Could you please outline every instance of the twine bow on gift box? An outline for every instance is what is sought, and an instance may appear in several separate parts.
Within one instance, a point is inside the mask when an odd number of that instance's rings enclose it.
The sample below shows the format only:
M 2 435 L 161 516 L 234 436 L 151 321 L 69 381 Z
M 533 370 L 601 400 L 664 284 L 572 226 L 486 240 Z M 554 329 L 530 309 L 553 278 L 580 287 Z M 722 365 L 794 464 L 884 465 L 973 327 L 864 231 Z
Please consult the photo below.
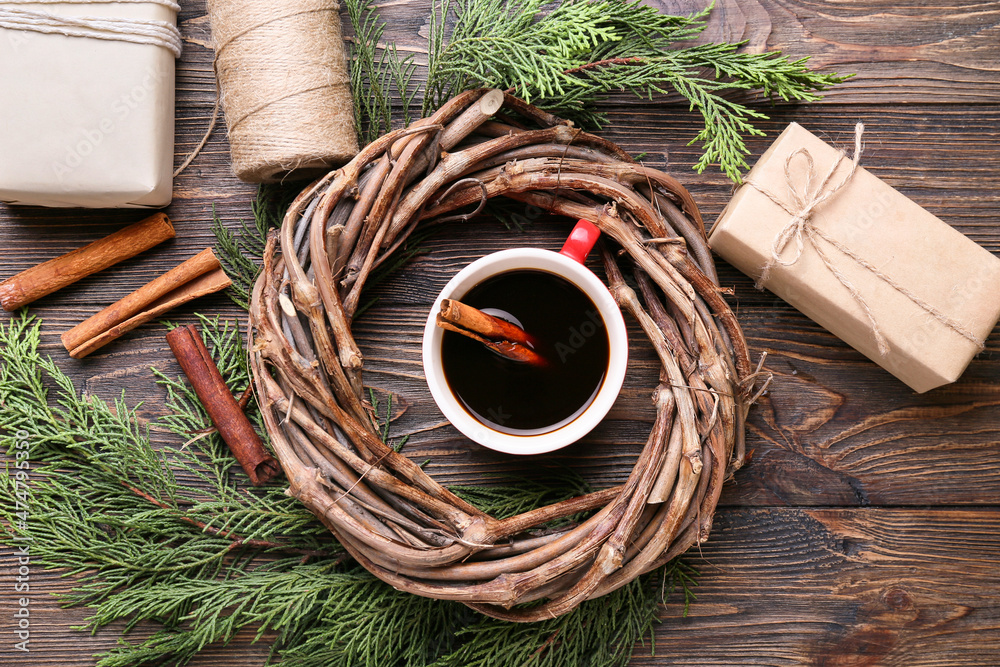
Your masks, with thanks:
M 750 178 L 744 181 L 792 216 L 784 228 L 775 236 L 771 249 L 771 256 L 765 264 L 756 283 L 757 288 L 762 290 L 775 265 L 792 266 L 802 258 L 807 242 L 827 268 L 847 290 L 866 315 L 881 356 L 885 357 L 889 351 L 889 345 L 864 295 L 830 259 L 816 239 L 821 239 L 869 271 L 946 327 L 974 343 L 981 352 L 985 343 L 973 333 L 897 282 L 851 249 L 825 233 L 813 220 L 813 215 L 819 206 L 833 197 L 852 181 L 858 169 L 862 152 L 863 123 L 858 122 L 855 128 L 855 145 L 850 170 L 831 187 L 830 183 L 846 157 L 843 150 L 822 179 L 818 179 L 813 157 L 806 148 L 800 148 L 790 153 L 785 160 L 784 170 L 787 188 L 791 199 L 790 204 Z M 807 167 L 801 188 L 797 187 L 791 168 L 793 160 L 800 155 L 806 159 Z M 784 260 L 781 255 L 794 238 L 795 244 L 794 255 Z

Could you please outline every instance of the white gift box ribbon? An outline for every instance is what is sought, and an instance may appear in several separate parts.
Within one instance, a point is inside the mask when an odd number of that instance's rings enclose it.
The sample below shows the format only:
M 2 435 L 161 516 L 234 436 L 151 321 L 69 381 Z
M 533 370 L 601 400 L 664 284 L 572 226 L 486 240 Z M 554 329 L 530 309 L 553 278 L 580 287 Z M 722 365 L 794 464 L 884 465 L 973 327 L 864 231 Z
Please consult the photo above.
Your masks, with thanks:
M 96 39 L 119 41 L 163 47 L 179 58 L 182 48 L 181 34 L 174 23 L 166 21 L 92 16 L 60 16 L 49 12 L 0 6 L 0 28 Z M 99 4 L 89 0 L 33 0 L 8 0 L 2 5 L 21 4 Z M 166 7 L 176 12 L 180 10 L 179 5 L 171 0 L 113 0 L 117 3 L 154 4 Z

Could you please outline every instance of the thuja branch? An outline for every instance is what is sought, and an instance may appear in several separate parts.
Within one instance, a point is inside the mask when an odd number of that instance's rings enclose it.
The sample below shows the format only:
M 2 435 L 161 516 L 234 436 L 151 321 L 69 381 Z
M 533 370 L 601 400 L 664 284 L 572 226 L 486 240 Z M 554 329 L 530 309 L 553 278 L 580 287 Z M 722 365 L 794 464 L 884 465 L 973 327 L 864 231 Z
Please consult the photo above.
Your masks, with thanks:
M 701 144 L 702 154 L 694 166 L 699 173 L 715 163 L 732 180 L 739 181 L 748 151 L 744 138 L 764 135 L 754 124 L 768 118 L 763 112 L 729 98 L 733 92 L 752 93 L 760 100 L 811 101 L 849 76 L 811 71 L 805 58 L 790 60 L 778 52 L 752 54 L 741 51 L 742 43 L 717 43 L 683 46 L 704 31 L 711 8 L 686 16 L 667 15 L 636 0 L 514 0 L 500 3 L 493 0 L 433 0 L 429 21 L 427 77 L 423 92 L 422 114 L 426 115 L 463 89 L 482 87 L 497 87 L 585 126 L 599 126 L 604 120 L 596 104 L 613 93 L 628 92 L 644 98 L 671 93 L 679 93 L 704 120 L 704 128 L 689 142 Z M 415 65 L 410 59 L 400 59 L 393 43 L 382 50 L 378 45 L 385 25 L 370 0 L 347 0 L 356 36 L 352 43 L 352 86 L 360 128 L 366 128 L 362 143 L 390 129 L 394 111 L 403 111 L 405 123 L 420 86 L 411 85 Z M 400 109 L 393 109 L 394 94 L 400 97 Z
M 584 73 L 588 71 L 609 67 L 638 64 L 643 62 L 643 59 L 637 56 L 627 57 L 612 58 L 591 62 L 569 69 L 564 72 L 567 76 L 572 76 Z M 517 90 L 512 87 L 507 91 L 513 93 Z
M 824 91 L 849 77 L 833 73 L 818 73 L 807 68 L 807 58 L 791 60 L 777 52 L 753 54 L 740 51 L 741 44 L 723 43 L 682 46 L 702 32 L 710 9 L 687 16 L 668 16 L 635 0 L 563 0 L 554 4 L 531 0 L 498 3 L 487 0 L 441 0 L 433 4 L 424 114 L 461 89 L 480 86 L 504 88 L 538 106 L 590 126 L 603 122 L 594 105 L 611 93 L 630 92 L 645 99 L 657 94 L 678 93 L 704 118 L 704 127 L 690 142 L 701 144 L 703 153 L 694 168 L 700 172 L 713 163 L 737 182 L 748 151 L 743 139 L 764 134 L 753 123 L 768 119 L 764 113 L 728 98 L 729 92 L 756 92 L 761 98 L 789 101 L 814 101 Z
M 241 537 L 230 531 L 216 527 L 178 512 L 177 519 L 189 524 L 210 535 L 222 538 L 231 541 L 228 549 L 233 550 L 245 547 L 256 549 L 299 554 L 305 556 L 334 556 L 338 563 L 346 558 L 346 553 L 342 550 L 329 550 L 303 549 L 280 542 L 255 538 L 251 539 Z M 145 500 L 152 505 L 165 510 L 173 510 L 174 508 L 126 482 L 122 482 L 123 486 L 137 496 Z
M 122 526 L 123 535 L 142 535 L 155 543 L 183 545 L 183 539 L 196 539 L 196 548 L 175 563 L 217 561 L 238 546 L 259 548 L 286 547 L 296 553 L 328 553 L 331 540 L 319 540 L 327 535 L 304 510 L 275 487 L 253 496 L 240 490 L 228 472 L 228 458 L 211 435 L 189 449 L 153 449 L 145 429 L 140 427 L 135 411 L 119 399 L 112 406 L 95 397 L 78 394 L 70 381 L 50 359 L 39 354 L 39 323 L 25 314 L 0 327 L 0 428 L 9 434 L 19 432 L 30 442 L 36 493 L 52 502 L 49 513 L 37 513 L 35 530 L 51 531 L 53 550 L 70 549 L 79 537 L 76 507 L 87 508 L 78 514 L 98 523 L 106 533 L 107 526 Z M 239 349 L 234 327 L 220 326 L 217 321 L 209 321 L 211 336 Z M 7 495 L 1 500 L 8 520 L 17 499 Z M 222 356 L 227 366 L 235 351 L 229 348 Z M 150 503 L 148 507 L 136 507 L 137 495 Z M 95 560 L 90 557 L 74 562 L 82 566 Z M 296 545 L 287 542 L 287 535 L 296 539 Z M 197 530 L 180 530 L 183 525 Z
M 152 664 L 183 664 L 211 643 L 230 640 L 239 630 L 252 629 L 258 641 L 269 631 L 278 635 L 271 654 L 287 666 L 366 665 L 436 665 L 440 667 L 518 667 L 529 660 L 543 664 L 591 664 L 597 667 L 620 667 L 627 663 L 633 644 L 650 631 L 657 618 L 658 587 L 639 580 L 560 619 L 526 628 L 475 616 L 461 605 L 417 597 L 391 588 L 358 568 L 347 568 L 324 527 L 277 486 L 260 495 L 245 494 L 225 483 L 231 461 L 212 446 L 215 435 L 198 441 L 199 453 L 159 453 L 153 448 L 133 409 L 120 400 L 112 404 L 78 394 L 66 376 L 38 350 L 40 322 L 23 314 L 0 326 L 0 444 L 12 461 L 16 441 L 30 441 L 32 512 L 25 529 L 32 538 L 32 556 L 74 578 L 72 591 L 61 595 L 63 602 L 91 607 L 86 630 L 125 622 L 117 648 L 99 657 L 98 667 L 135 667 Z M 578 478 L 570 478 L 551 484 L 470 489 L 460 492 L 487 512 L 502 515 L 580 493 Z M 201 318 L 203 332 L 231 387 L 247 382 L 234 325 L 218 319 Z M 161 375 L 173 410 L 171 429 L 182 435 L 206 422 L 181 383 Z M 12 467 L 0 474 L 0 544 L 19 533 Z M 127 633 L 144 621 L 164 628 L 139 642 L 128 641 Z M 294 556 L 274 560 L 274 548 Z
M 354 37 L 348 40 L 351 64 L 350 69 L 354 111 L 359 143 L 363 146 L 391 129 L 393 108 L 392 103 L 393 90 L 399 96 L 405 123 L 409 122 L 409 110 L 416 92 L 416 87 L 410 85 L 416 66 L 411 56 L 401 57 L 394 44 L 385 49 L 377 48 L 385 28 L 385 24 L 371 0 L 345 0 L 348 16 L 354 32 Z
M 245 310 L 249 307 L 250 290 L 260 270 L 260 259 L 262 255 L 268 230 L 278 225 L 292 194 L 276 185 L 262 185 L 258 188 L 257 197 L 251 202 L 252 222 L 241 220 L 235 232 L 227 228 L 213 211 L 212 231 L 216 237 L 215 250 L 224 269 L 234 283 L 227 292 L 233 302 Z

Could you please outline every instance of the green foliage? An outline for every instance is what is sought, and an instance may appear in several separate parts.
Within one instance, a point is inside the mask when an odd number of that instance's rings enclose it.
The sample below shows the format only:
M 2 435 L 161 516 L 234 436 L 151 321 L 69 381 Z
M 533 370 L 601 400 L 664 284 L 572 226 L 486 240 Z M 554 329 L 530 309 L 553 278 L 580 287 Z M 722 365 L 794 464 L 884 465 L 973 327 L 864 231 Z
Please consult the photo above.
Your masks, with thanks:
M 764 136 L 763 132 L 753 126 L 753 121 L 768 119 L 766 114 L 728 98 L 725 94 L 742 91 L 756 91 L 767 97 L 791 101 L 814 101 L 820 98 L 819 92 L 848 78 L 835 74 L 818 74 L 806 68 L 807 58 L 790 61 L 777 52 L 755 54 L 738 52 L 740 44 L 700 44 L 673 50 L 660 49 L 659 54 L 627 52 L 601 64 L 584 64 L 574 76 L 585 83 L 557 103 L 567 107 L 567 113 L 572 114 L 573 108 L 585 109 L 595 94 L 626 90 L 640 97 L 650 98 L 655 94 L 679 93 L 705 120 L 704 128 L 690 143 L 701 142 L 703 153 L 694 168 L 700 173 L 711 164 L 717 164 L 734 181 L 740 181 L 740 170 L 747 168 L 744 136 Z M 705 76 L 706 71 L 715 75 Z
M 38 352 L 40 322 L 24 313 L 0 328 L 0 429 L 7 435 L 1 443 L 11 448 L 11 434 L 19 431 L 31 443 L 32 489 L 36 503 L 30 518 L 30 534 L 44 562 L 82 575 L 67 602 L 88 603 L 105 599 L 120 587 L 132 585 L 144 577 L 169 578 L 174 575 L 214 576 L 220 567 L 231 564 L 238 540 L 261 540 L 280 551 L 285 538 L 295 538 L 298 549 L 338 549 L 309 513 L 277 487 L 251 491 L 241 487 L 247 482 L 216 434 L 201 438 L 182 448 L 153 448 L 145 427 L 140 427 L 136 411 L 120 399 L 108 404 L 97 397 L 78 394 L 69 378 L 50 359 Z M 166 380 L 169 405 L 186 410 L 167 421 L 169 429 L 185 435 L 210 423 L 188 389 L 175 380 Z M 202 322 L 217 357 L 234 359 L 241 345 L 234 326 L 203 318 Z M 0 491 L 0 512 L 7 523 L 12 526 L 10 476 L 3 476 Z M 244 366 L 236 376 L 246 382 Z
M 184 445 L 154 447 L 135 410 L 120 399 L 110 403 L 77 392 L 69 378 L 40 349 L 40 322 L 22 311 L 0 329 L 0 440 L 9 462 L 0 477 L 0 543 L 22 535 L 31 537 L 32 558 L 72 579 L 72 590 L 61 597 L 67 605 L 86 605 L 92 612 L 83 629 L 94 631 L 120 621 L 126 622 L 117 647 L 99 657 L 99 667 L 185 664 L 208 644 L 229 642 L 240 630 L 253 629 L 257 640 L 274 637 L 271 658 L 287 667 L 353 666 L 515 667 L 523 664 L 617 666 L 627 663 L 633 644 L 649 633 L 657 617 L 657 589 L 668 590 L 667 581 L 688 591 L 689 580 L 672 578 L 677 565 L 669 566 L 660 587 L 644 578 L 565 616 L 533 625 L 510 624 L 483 617 L 456 603 L 431 600 L 396 591 L 348 561 L 327 530 L 279 484 L 252 489 L 216 434 L 203 434 L 210 421 L 184 381 L 156 372 L 170 412 L 156 424 L 179 436 Z M 528 484 L 453 489 L 488 512 L 505 515 L 584 492 L 581 480 L 566 474 L 563 486 Z M 229 320 L 200 317 L 200 329 L 231 390 L 241 391 L 250 379 L 237 325 Z M 15 459 L 16 442 L 30 442 L 30 516 L 20 515 Z M 144 640 L 131 642 L 128 633 L 139 624 L 155 624 L 162 628 Z M 391 405 L 386 400 L 381 434 L 388 440 Z
M 696 569 L 678 558 L 664 568 L 661 579 L 661 594 L 660 599 L 664 602 L 677 591 L 683 596 L 683 615 L 687 616 L 691 603 L 698 599 L 693 589 L 698 585 L 696 579 L 699 573 Z
M 283 215 L 295 193 L 290 189 L 283 189 L 275 185 L 263 185 L 258 188 L 257 198 L 250 204 L 254 220 L 249 223 L 240 219 L 238 230 L 234 232 L 226 227 L 214 211 L 211 229 L 216 238 L 215 250 L 222 266 L 234 284 L 226 291 L 231 300 L 243 309 L 248 310 L 252 287 L 260 270 L 260 259 L 263 255 L 269 229 L 280 227 Z
M 354 30 L 354 37 L 349 43 L 350 71 L 356 128 L 360 145 L 365 145 L 392 129 L 393 91 L 399 96 L 405 124 L 410 122 L 410 111 L 417 88 L 411 82 L 416 66 L 410 55 L 401 59 L 394 43 L 385 48 L 378 47 L 385 28 L 372 0 L 345 0 L 349 18 Z
M 580 476 L 570 469 L 564 469 L 551 472 L 543 477 L 536 479 L 526 477 L 520 480 L 516 487 L 496 486 L 469 486 L 453 489 L 457 495 L 471 504 L 481 507 L 490 507 L 490 514 L 498 518 L 505 518 L 518 515 L 536 508 L 552 504 L 588 493 L 591 489 Z M 572 517 L 577 520 L 583 517 Z
M 710 9 L 688 16 L 669 16 L 636 0 L 563 0 L 554 3 L 541 0 L 434 0 L 430 24 L 428 76 L 423 106 L 424 115 L 465 88 L 483 86 L 507 89 L 541 107 L 573 119 L 586 126 L 599 126 L 604 119 L 594 108 L 601 98 L 614 92 L 630 92 L 641 98 L 673 92 L 680 94 L 704 119 L 704 128 L 690 143 L 701 143 L 703 154 L 694 168 L 700 173 L 713 163 L 736 182 L 746 165 L 744 136 L 763 135 L 752 123 L 768 118 L 765 114 L 726 96 L 733 92 L 752 91 L 772 100 L 811 101 L 819 98 L 819 93 L 848 78 L 837 74 L 819 74 L 806 68 L 807 59 L 789 60 L 778 52 L 754 54 L 739 51 L 740 44 L 706 44 L 682 47 L 683 41 L 694 39 L 704 30 Z
M 458 634 L 467 641 L 457 650 L 435 663 L 433 667 L 463 667 L 469 665 L 499 665 L 514 667 L 533 665 L 556 667 L 579 665 L 622 667 L 628 663 L 634 643 L 646 636 L 651 637 L 657 618 L 657 600 L 650 592 L 651 587 L 648 578 L 640 578 L 629 583 L 613 593 L 596 600 L 586 602 L 575 612 L 551 620 L 530 624 L 499 624 L 487 619 L 479 619 Z
M 543 0 L 515 0 L 511 2 L 491 0 L 441 0 L 431 9 L 437 15 L 434 27 L 444 32 L 450 10 L 454 10 L 454 25 L 448 40 L 441 35 L 434 41 L 439 47 L 431 51 L 424 111 L 428 111 L 461 90 L 482 85 L 504 88 L 510 86 L 520 93 L 533 97 L 550 98 L 565 94 L 566 71 L 576 66 L 580 55 L 591 51 L 601 44 L 619 38 L 602 16 L 608 9 L 606 2 L 560 2 L 544 15 L 538 16 L 547 3 Z

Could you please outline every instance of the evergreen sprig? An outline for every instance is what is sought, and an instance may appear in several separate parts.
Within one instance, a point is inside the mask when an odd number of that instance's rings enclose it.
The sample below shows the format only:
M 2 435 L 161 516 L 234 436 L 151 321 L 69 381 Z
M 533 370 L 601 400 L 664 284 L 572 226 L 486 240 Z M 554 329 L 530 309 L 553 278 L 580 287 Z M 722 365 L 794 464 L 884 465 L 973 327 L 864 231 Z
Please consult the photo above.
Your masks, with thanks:
M 591 489 L 584 479 L 570 469 L 551 471 L 542 479 L 533 479 L 529 477 L 522 479 L 516 487 L 496 486 L 467 486 L 454 489 L 456 495 L 476 506 L 487 506 L 491 508 L 491 514 L 497 518 L 506 518 L 520 514 L 541 506 L 552 504 L 588 493 Z M 576 516 L 569 520 L 579 520 L 583 517 Z
M 700 173 L 714 163 L 734 181 L 740 181 L 740 170 L 747 168 L 745 137 L 764 135 L 753 123 L 768 118 L 764 113 L 732 98 L 734 94 L 754 93 L 769 100 L 814 101 L 821 92 L 849 77 L 834 73 L 822 74 L 806 68 L 807 58 L 791 60 L 777 52 L 753 54 L 740 51 L 741 43 L 682 45 L 703 32 L 711 8 L 686 16 L 667 15 L 637 0 L 511 0 L 433 0 L 431 8 L 427 79 L 422 109 L 424 116 L 463 88 L 483 86 L 507 89 L 539 106 L 589 126 L 600 126 L 604 119 L 595 106 L 603 97 L 616 92 L 628 92 L 643 98 L 675 92 L 705 119 L 703 128 L 689 143 L 701 143 L 702 153 L 694 168 Z
M 400 57 L 395 43 L 380 48 L 379 44 L 385 28 L 385 24 L 371 0 L 344 0 L 355 35 L 349 42 L 350 72 L 355 121 L 359 142 L 363 146 L 392 129 L 393 113 L 393 91 L 399 96 L 401 114 L 406 125 L 410 122 L 410 112 L 417 89 L 411 83 L 416 66 L 411 56 Z
M 456 603 L 426 599 L 395 590 L 348 561 L 328 531 L 278 484 L 252 490 L 215 433 L 203 435 L 210 421 L 184 381 L 157 371 L 170 413 L 157 424 L 179 436 L 175 446 L 154 447 L 133 406 L 120 399 L 110 403 L 77 392 L 71 380 L 40 350 L 40 321 L 22 311 L 0 327 L 0 449 L 6 450 L 8 463 L 0 477 L 0 544 L 18 536 L 31 537 L 32 558 L 72 579 L 72 589 L 62 595 L 63 603 L 90 607 L 92 614 L 81 629 L 95 631 L 117 621 L 126 622 L 118 646 L 99 657 L 98 667 L 185 664 L 207 645 L 228 642 L 240 631 L 252 628 L 256 640 L 273 637 L 271 660 L 294 667 L 518 667 L 524 664 L 624 666 L 635 643 L 651 632 L 662 595 L 676 579 L 677 563 L 553 621 L 528 625 L 510 624 L 481 616 Z M 486 511 L 501 515 L 580 494 L 582 481 L 571 475 L 559 475 L 563 483 L 453 489 Z M 200 328 L 232 391 L 240 391 L 249 379 L 242 342 L 235 322 L 200 316 Z M 16 442 L 30 442 L 30 517 L 19 517 L 14 467 Z M 163 628 L 141 641 L 129 641 L 129 631 L 150 622 Z M 387 441 L 391 404 L 385 403 L 382 434 Z
M 283 214 L 294 194 L 292 190 L 273 185 L 263 185 L 258 188 L 257 196 L 251 203 L 253 218 L 252 222 L 240 220 L 236 231 L 230 230 L 213 210 L 213 218 L 211 229 L 216 238 L 216 251 L 222 266 L 233 282 L 227 293 L 232 301 L 245 310 L 249 310 L 250 292 L 260 270 L 260 259 L 263 255 L 269 230 L 280 226 Z

